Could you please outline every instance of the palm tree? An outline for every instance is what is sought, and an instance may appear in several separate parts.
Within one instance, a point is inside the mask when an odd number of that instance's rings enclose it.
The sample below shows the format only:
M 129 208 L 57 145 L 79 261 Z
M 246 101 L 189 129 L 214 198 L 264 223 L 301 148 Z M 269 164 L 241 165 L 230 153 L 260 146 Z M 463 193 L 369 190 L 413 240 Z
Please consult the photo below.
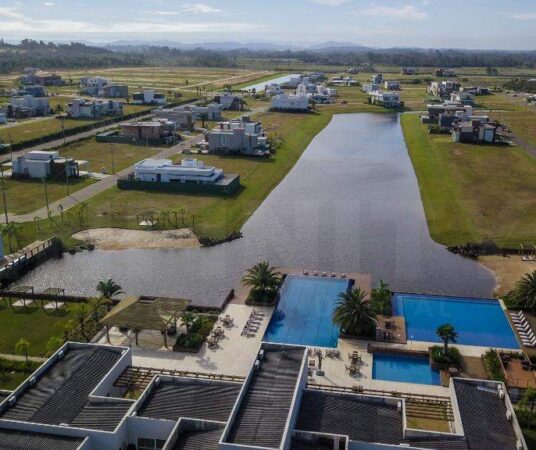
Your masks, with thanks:
M 514 298 L 518 306 L 531 311 L 534 312 L 536 311 L 536 270 L 531 273 L 527 273 L 518 281 L 514 290 Z
M 357 336 L 370 335 L 376 326 L 376 321 L 373 309 L 371 303 L 366 297 L 366 293 L 358 287 L 357 287 L 339 294 L 339 299 L 332 313 L 332 320 L 334 324 L 340 327 L 343 332 Z
M 87 317 L 91 311 L 91 306 L 86 303 L 79 303 L 71 306 L 71 310 L 77 321 L 79 326 L 81 335 L 85 338 L 85 321 Z
M 79 214 L 79 223 L 81 228 L 83 223 L 84 217 L 83 219 L 84 214 L 88 208 L 88 206 L 86 202 L 81 202 L 80 205 L 78 212 Z
M 15 347 L 15 353 L 19 355 L 24 355 L 26 360 L 26 364 L 28 367 L 29 363 L 29 355 L 28 355 L 31 344 L 29 341 L 23 338 L 21 338 L 16 342 Z
M 391 296 L 392 294 L 388 284 L 381 279 L 377 288 L 372 289 L 371 294 L 371 300 L 376 314 L 379 314 L 389 316 L 391 315 Z
M 444 350 L 444 355 L 448 355 L 448 343 L 456 343 L 458 334 L 454 328 L 451 324 L 445 324 L 438 327 L 436 331 L 436 335 L 443 341 L 444 347 L 443 352 Z
M 189 335 L 192 327 L 196 321 L 197 320 L 197 316 L 191 312 L 187 311 L 180 316 L 181 323 L 182 322 L 186 329 L 186 334 Z
M 12 238 L 14 238 L 17 244 L 17 248 L 20 248 L 21 231 L 21 227 L 18 223 L 10 222 L 4 226 L 2 230 L 2 235 L 8 237 L 9 244 L 9 248 L 10 252 L 13 252 L 12 243 Z
M 248 269 L 242 279 L 242 285 L 251 287 L 251 293 L 254 298 L 258 300 L 271 300 L 275 294 L 280 283 L 281 275 L 277 267 L 273 267 L 269 265 L 269 262 L 263 261 Z
M 102 298 L 110 300 L 116 295 L 122 294 L 124 293 L 120 285 L 111 279 L 107 279 L 109 280 L 99 282 L 96 288 Z
M 208 114 L 206 113 L 201 113 L 199 117 L 202 122 L 202 128 L 205 128 L 205 123 L 208 119 Z
M 524 409 L 528 406 L 530 409 L 528 424 L 527 428 L 531 428 L 532 421 L 533 417 L 534 408 L 536 405 L 536 390 L 530 387 L 528 387 L 525 392 L 520 402 L 519 401 L 519 405 Z
M 38 216 L 35 216 L 34 218 L 34 222 L 35 222 L 37 227 L 37 231 L 41 231 L 40 227 L 40 223 L 38 222 L 42 219 Z
M 62 338 L 57 336 L 52 336 L 47 342 L 47 351 L 48 355 L 51 355 L 62 346 L 64 342 Z

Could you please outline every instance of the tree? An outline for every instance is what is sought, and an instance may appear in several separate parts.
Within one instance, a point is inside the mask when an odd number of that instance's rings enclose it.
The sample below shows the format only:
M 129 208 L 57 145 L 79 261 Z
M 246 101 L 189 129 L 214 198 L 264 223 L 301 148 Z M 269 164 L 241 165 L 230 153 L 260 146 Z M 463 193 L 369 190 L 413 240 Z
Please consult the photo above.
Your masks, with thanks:
M 354 335 L 361 336 L 366 336 L 371 334 L 375 328 L 376 322 L 375 315 L 371 303 L 366 297 L 366 293 L 357 286 L 350 291 L 346 291 L 339 294 L 339 298 L 332 313 L 332 320 L 334 324 L 340 327 L 343 332 Z
M 205 128 L 205 123 L 208 119 L 208 114 L 205 112 L 201 113 L 200 113 L 199 117 L 202 122 L 202 128 Z
M 12 238 L 14 238 L 17 244 L 17 248 L 20 248 L 21 230 L 21 225 L 15 222 L 10 222 L 4 226 L 2 230 L 2 235 L 8 237 L 9 244 L 9 248 L 10 252 L 13 252 L 12 243 Z
M 64 108 L 61 104 L 57 104 L 55 108 L 55 113 L 58 114 L 62 114 L 60 113 L 64 112 Z
M 79 214 L 79 221 L 80 227 L 82 227 L 84 219 L 84 213 L 87 211 L 88 207 L 88 206 L 86 202 L 81 202 L 79 208 L 78 212 Z
M 444 349 L 444 355 L 448 355 L 448 347 L 449 343 L 456 343 L 458 335 L 454 328 L 451 324 L 445 324 L 438 327 L 436 331 L 436 335 L 443 341 Z
M 124 293 L 120 285 L 111 279 L 107 279 L 109 280 L 99 282 L 96 288 L 102 298 L 110 300 L 116 295 L 122 294 Z
M 40 227 L 40 223 L 38 222 L 42 219 L 38 216 L 35 216 L 34 218 L 34 222 L 35 222 L 37 227 L 37 231 L 39 232 L 41 231 Z
M 85 337 L 85 321 L 87 317 L 91 311 L 91 306 L 86 303 L 79 303 L 72 306 L 71 310 L 77 321 L 80 328 L 80 332 L 83 337 Z
M 378 287 L 372 289 L 371 294 L 371 299 L 373 308 L 376 314 L 379 314 L 387 316 L 391 316 L 391 297 L 392 293 L 390 289 L 388 284 L 380 279 Z
M 31 344 L 29 341 L 23 338 L 21 338 L 16 342 L 15 347 L 15 353 L 19 355 L 24 355 L 26 360 L 26 364 L 29 365 L 29 355 L 28 355 Z
M 527 428 L 531 428 L 531 426 L 533 415 L 534 408 L 536 404 L 536 390 L 531 387 L 528 387 L 518 405 L 524 409 L 529 407 L 529 417 L 528 421 Z
M 57 336 L 52 336 L 47 342 L 47 351 L 48 355 L 51 355 L 62 346 L 64 342 L 63 339 Z
M 197 316 L 191 312 L 187 311 L 180 316 L 181 323 L 185 326 L 187 335 L 190 335 L 191 329 L 197 319 Z
M 281 275 L 278 271 L 278 268 L 270 266 L 269 262 L 264 261 L 255 265 L 246 271 L 246 273 L 242 279 L 242 285 L 251 287 L 251 294 L 257 299 L 264 300 L 271 299 L 275 294 L 280 283 Z
M 522 308 L 530 310 L 532 312 L 536 312 L 536 271 L 531 272 L 533 273 L 528 273 L 521 278 L 517 283 L 513 293 L 513 295 L 516 305 Z

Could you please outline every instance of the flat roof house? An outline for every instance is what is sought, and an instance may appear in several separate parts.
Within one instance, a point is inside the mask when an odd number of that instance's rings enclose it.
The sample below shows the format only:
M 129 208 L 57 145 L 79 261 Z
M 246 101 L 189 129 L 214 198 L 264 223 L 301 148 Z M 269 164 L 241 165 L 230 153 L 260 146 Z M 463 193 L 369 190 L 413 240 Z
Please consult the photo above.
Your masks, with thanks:
M 107 116 L 119 116 L 123 115 L 123 103 L 118 101 L 108 100 L 102 100 L 88 101 L 84 99 L 78 98 L 69 103 L 67 111 L 69 117 L 78 119 L 79 118 L 88 118 L 95 119 Z
M 280 94 L 275 96 L 271 100 L 271 109 L 275 111 L 302 112 L 307 112 L 309 109 L 309 98 L 306 96 L 290 95 L 284 94 Z
M 373 104 L 382 106 L 386 108 L 397 108 L 401 106 L 400 95 L 398 92 L 392 91 L 374 91 L 369 94 L 370 102 Z
M 26 70 L 26 73 L 20 77 L 21 83 L 25 85 L 28 84 L 36 84 L 46 86 L 60 86 L 64 84 L 61 76 L 57 74 L 43 71 L 36 69 L 31 68 Z
M 30 151 L 24 155 L 14 158 L 12 165 L 12 176 L 15 178 L 25 178 L 40 179 L 47 178 L 60 179 L 64 180 L 71 177 L 77 177 L 80 175 L 79 170 L 80 165 L 88 162 L 84 161 L 77 161 L 68 157 L 61 157 L 57 151 Z
M 383 83 L 383 75 L 380 73 L 378 73 L 371 76 L 371 83 L 374 84 L 379 84 Z
M 385 81 L 384 84 L 384 88 L 387 90 L 400 90 L 400 83 L 397 81 Z
M 164 105 L 167 103 L 166 98 L 164 94 L 158 93 L 153 89 L 146 89 L 141 92 L 137 92 L 132 95 L 131 103 L 135 104 L 144 105 Z
M 361 90 L 366 93 L 370 93 L 376 91 L 378 91 L 380 88 L 380 84 L 374 83 L 363 83 Z
M 227 92 L 222 94 L 218 94 L 214 96 L 214 102 L 222 105 L 224 110 L 234 110 L 236 111 L 240 109 L 241 98 L 240 97 Z
M 194 114 L 191 109 L 181 109 L 177 107 L 172 108 L 159 108 L 152 111 L 156 118 L 156 119 L 161 120 L 163 119 L 175 123 L 176 130 L 186 130 L 193 131 L 195 127 L 195 123 Z
M 10 115 L 15 118 L 28 117 L 45 116 L 49 114 L 50 110 L 49 101 L 49 97 L 35 97 L 32 95 L 23 95 L 21 96 L 14 96 L 10 98 Z
M 432 81 L 428 87 L 428 92 L 435 96 L 442 99 L 449 98 L 451 93 L 459 91 L 461 86 L 459 82 L 452 80 L 448 80 L 439 82 Z
M 109 84 L 104 86 L 102 92 L 102 97 L 109 98 L 127 98 L 129 92 L 128 85 L 113 84 Z
M 487 123 L 483 123 L 478 120 L 472 120 L 453 124 L 452 130 L 452 138 L 455 142 L 468 143 L 487 143 L 491 144 L 495 143 L 497 135 L 497 126 Z
M 191 116 L 193 121 L 204 120 L 214 121 L 218 121 L 222 120 L 222 116 L 223 106 L 217 103 L 210 103 L 205 106 L 195 105 L 184 105 L 175 107 L 168 110 L 162 109 L 164 110 L 156 110 L 155 114 L 160 117 L 168 115 L 168 120 L 172 120 L 173 112 L 179 112 L 184 111 L 191 112 Z M 164 112 L 166 111 L 171 111 L 168 113 Z M 163 113 L 159 112 L 163 111 Z
M 460 92 L 454 92 L 450 94 L 450 98 L 451 102 L 455 102 L 464 105 L 474 106 L 475 104 L 475 95 L 469 92 L 464 92 L 458 91 Z
M 80 78 L 80 86 L 82 95 L 97 96 L 102 96 L 104 89 L 104 87 L 108 85 L 109 81 L 105 78 L 101 76 L 88 76 Z
M 418 69 L 415 67 L 402 67 L 401 72 L 401 74 L 406 75 L 415 75 L 418 73 Z
M 225 122 L 220 122 L 217 127 L 205 133 L 206 146 L 211 153 L 231 154 L 241 154 L 255 156 L 269 156 L 269 150 L 266 137 L 262 128 L 261 122 L 257 121 L 251 121 L 248 116 Z
M 173 144 L 176 140 L 176 128 L 175 123 L 164 119 L 152 121 L 144 121 L 132 122 L 120 125 L 121 131 L 118 137 L 123 137 L 127 140 L 134 140 L 141 143 L 160 144 Z

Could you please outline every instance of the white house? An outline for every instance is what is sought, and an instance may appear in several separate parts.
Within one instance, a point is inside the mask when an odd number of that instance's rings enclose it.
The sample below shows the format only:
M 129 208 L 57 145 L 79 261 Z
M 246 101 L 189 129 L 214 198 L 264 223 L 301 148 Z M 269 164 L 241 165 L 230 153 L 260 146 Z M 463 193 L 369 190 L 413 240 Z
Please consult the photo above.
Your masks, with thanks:
M 36 179 L 51 178 L 59 178 L 64 179 L 67 177 L 79 177 L 79 165 L 84 162 L 79 161 L 75 161 L 71 158 L 60 157 L 59 151 L 30 151 L 24 155 L 14 158 L 12 165 L 12 176 L 15 178 L 19 177 Z
M 240 110 L 240 97 L 227 92 L 224 93 L 215 95 L 214 100 L 215 103 L 219 103 L 223 108 L 225 110 Z
M 133 93 L 131 103 L 136 104 L 143 104 L 164 105 L 167 103 L 166 98 L 164 94 L 158 93 L 153 89 L 146 89 L 141 92 Z
M 379 90 L 380 86 L 380 84 L 376 83 L 364 83 L 361 90 L 366 93 L 370 93 Z
M 459 104 L 466 105 L 474 106 L 475 104 L 475 96 L 472 94 L 468 92 L 455 92 L 451 93 L 451 101 Z
M 160 182 L 165 183 L 172 182 L 202 184 L 212 184 L 217 182 L 224 177 L 223 169 L 216 168 L 212 166 L 205 166 L 203 162 L 196 159 L 182 159 L 180 165 L 174 165 L 172 161 L 167 159 L 153 159 L 149 158 L 135 164 L 134 168 L 135 178 L 141 181 Z
M 284 94 L 280 94 L 275 96 L 271 100 L 271 109 L 275 110 L 288 111 L 300 111 L 304 112 L 308 111 L 309 105 L 309 98 L 306 96 L 290 95 Z
M 108 79 L 101 76 L 87 76 L 81 78 L 80 81 L 81 93 L 85 95 L 94 96 L 102 96 L 104 93 L 104 89 L 109 83 Z
M 266 95 L 269 96 L 279 95 L 279 94 L 283 93 L 283 91 L 280 85 L 276 83 L 270 83 L 265 85 L 265 89 L 264 90 Z
M 210 152 L 237 153 L 259 156 L 265 156 L 269 154 L 267 139 L 262 128 L 261 122 L 257 121 L 251 121 L 247 116 L 240 119 L 236 119 L 225 122 L 220 122 L 216 128 L 205 133 L 206 144 Z
M 384 88 L 387 90 L 400 90 L 400 83 L 397 81 L 385 81 L 384 84 Z
M 351 77 L 335 76 L 337 77 L 330 78 L 329 83 L 334 85 L 337 86 L 353 86 L 357 85 L 357 80 L 356 80 Z
M 372 104 L 379 105 L 388 108 L 394 108 L 399 107 L 401 103 L 400 100 L 400 95 L 398 92 L 390 91 L 375 91 L 370 93 L 370 99 Z
M 383 81 L 383 75 L 380 73 L 379 73 L 371 76 L 371 83 L 374 84 L 381 84 Z
M 44 116 L 48 114 L 50 110 L 48 97 L 35 97 L 31 95 L 25 95 L 21 96 L 15 96 L 10 98 L 11 113 L 13 117 L 25 117 Z
M 171 107 L 171 111 L 179 112 L 184 111 L 191 111 L 193 121 L 200 120 L 220 121 L 222 118 L 223 105 L 216 103 L 211 103 L 205 106 L 193 105 L 184 105 L 172 108 Z M 159 111 L 166 111 L 165 109 L 163 110 L 156 110 L 155 112 L 158 116 L 160 115 Z
M 87 100 L 78 98 L 73 100 L 72 102 L 68 104 L 68 110 L 67 110 L 69 117 L 76 118 L 91 118 L 96 119 L 105 116 L 121 116 L 123 113 L 123 103 L 118 101 L 108 100 L 87 101 Z

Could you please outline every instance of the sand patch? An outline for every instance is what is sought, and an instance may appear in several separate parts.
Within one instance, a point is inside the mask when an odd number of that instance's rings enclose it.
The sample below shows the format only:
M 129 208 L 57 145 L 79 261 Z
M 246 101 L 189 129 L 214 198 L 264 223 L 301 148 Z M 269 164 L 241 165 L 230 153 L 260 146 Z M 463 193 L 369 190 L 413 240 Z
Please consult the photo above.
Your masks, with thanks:
M 168 230 L 154 231 L 132 230 L 113 228 L 100 228 L 96 229 L 85 230 L 74 234 L 73 238 L 95 245 L 96 248 L 104 250 L 147 249 L 172 248 L 190 248 L 199 247 L 200 243 L 194 233 L 189 229 Z
M 505 257 L 495 255 L 493 256 L 482 256 L 478 258 L 479 262 L 480 262 L 495 273 L 497 280 L 497 285 L 495 291 L 498 296 L 501 296 L 511 291 L 515 286 L 516 282 L 526 274 L 536 270 L 536 262 L 532 262 L 522 261 L 520 257 L 516 255 L 510 255 Z

